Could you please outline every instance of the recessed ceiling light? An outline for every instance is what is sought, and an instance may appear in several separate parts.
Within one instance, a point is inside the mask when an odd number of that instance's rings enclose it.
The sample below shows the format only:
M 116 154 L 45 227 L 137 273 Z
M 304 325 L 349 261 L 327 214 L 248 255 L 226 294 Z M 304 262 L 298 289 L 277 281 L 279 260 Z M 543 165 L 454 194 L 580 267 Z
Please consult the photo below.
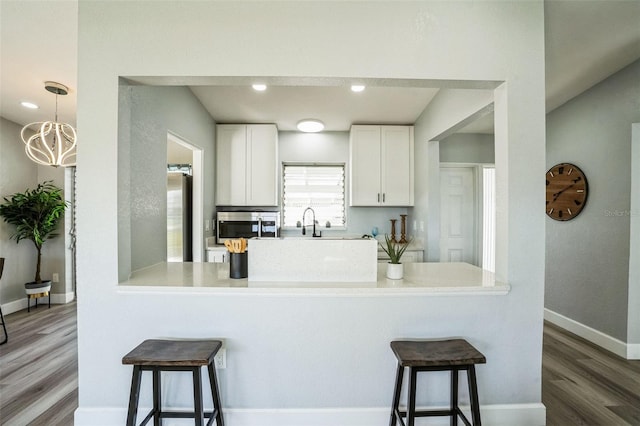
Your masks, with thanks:
M 259 91 L 265 91 L 267 87 L 266 84 L 253 84 L 252 86 L 254 90 Z
M 23 101 L 22 103 L 21 101 L 21 105 L 26 108 L 33 109 L 37 109 L 39 108 L 38 105 L 35 104 L 30 102 Z
M 321 121 L 314 119 L 306 119 L 298 122 L 297 125 L 298 130 L 308 133 L 320 132 L 324 129 L 324 125 Z
M 355 85 L 355 84 L 351 86 L 351 90 L 354 92 L 361 92 L 365 90 L 365 85 Z

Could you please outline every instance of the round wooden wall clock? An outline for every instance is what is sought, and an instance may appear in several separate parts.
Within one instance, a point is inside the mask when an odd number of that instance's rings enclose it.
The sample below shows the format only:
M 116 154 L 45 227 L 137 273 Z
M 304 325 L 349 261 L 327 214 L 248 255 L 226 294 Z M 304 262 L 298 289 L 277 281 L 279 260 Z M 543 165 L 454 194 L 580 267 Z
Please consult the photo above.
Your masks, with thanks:
M 552 219 L 560 221 L 567 221 L 572 219 L 579 215 L 584 208 L 587 200 L 588 192 L 588 185 L 586 177 L 580 168 L 570 163 L 560 163 L 549 169 L 546 174 L 546 214 Z

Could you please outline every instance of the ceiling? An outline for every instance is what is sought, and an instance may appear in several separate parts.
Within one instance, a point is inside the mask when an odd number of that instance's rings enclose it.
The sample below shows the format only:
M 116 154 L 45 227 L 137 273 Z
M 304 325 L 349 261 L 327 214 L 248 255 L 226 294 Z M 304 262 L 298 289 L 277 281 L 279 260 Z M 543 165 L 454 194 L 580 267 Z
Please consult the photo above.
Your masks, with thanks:
M 22 125 L 35 121 L 50 120 L 54 114 L 56 101 L 54 95 L 44 90 L 44 82 L 48 80 L 60 82 L 70 87 L 69 95 L 58 97 L 58 120 L 75 125 L 77 74 L 77 1 L 40 1 L 0 0 L 0 116 Z M 618 1 L 609 0 L 561 1 L 545 0 L 546 84 L 546 105 L 549 112 L 640 57 L 640 0 Z M 293 129 L 298 119 L 312 117 L 324 120 L 328 130 L 346 129 L 351 122 L 399 124 L 413 123 L 436 93 L 437 89 L 404 87 L 369 87 L 362 93 L 351 93 L 346 82 L 343 86 L 320 87 L 316 85 L 291 87 L 285 86 L 271 86 L 264 92 L 258 93 L 245 86 L 191 86 L 192 90 L 217 122 L 276 122 L 281 130 Z M 465 132 L 492 132 L 492 118 L 488 117 L 465 128 Z M 28 110 L 19 104 L 26 100 L 40 105 L 38 110 Z M 33 28 L 45 28 L 45 34 Z

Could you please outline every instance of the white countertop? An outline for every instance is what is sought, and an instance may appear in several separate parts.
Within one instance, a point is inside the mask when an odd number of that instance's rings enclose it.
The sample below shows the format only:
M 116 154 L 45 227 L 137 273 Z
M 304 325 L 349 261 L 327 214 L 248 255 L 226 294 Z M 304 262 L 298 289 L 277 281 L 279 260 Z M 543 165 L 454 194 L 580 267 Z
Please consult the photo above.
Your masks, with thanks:
M 247 279 L 229 279 L 229 263 L 162 263 L 134 272 L 129 280 L 119 284 L 118 292 L 206 293 L 242 295 L 240 294 L 295 295 L 336 295 L 359 296 L 408 295 L 507 295 L 511 285 L 497 281 L 493 273 L 466 263 L 405 263 L 404 280 L 390 280 L 385 277 L 386 264 L 379 264 L 377 281 L 367 282 L 307 282 L 303 281 L 271 282 L 248 281 Z

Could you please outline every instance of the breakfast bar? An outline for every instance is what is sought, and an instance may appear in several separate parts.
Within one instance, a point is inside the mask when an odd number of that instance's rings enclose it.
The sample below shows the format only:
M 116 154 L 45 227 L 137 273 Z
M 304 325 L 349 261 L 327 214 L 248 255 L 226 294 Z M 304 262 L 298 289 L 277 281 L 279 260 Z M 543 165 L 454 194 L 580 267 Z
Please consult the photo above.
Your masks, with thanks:
M 229 263 L 162 263 L 133 273 L 129 280 L 116 286 L 113 296 L 128 318 L 114 321 L 137 324 L 102 348 L 115 363 L 132 347 L 147 338 L 202 338 L 222 340 L 226 358 L 224 367 L 217 370 L 226 421 L 233 424 L 297 425 L 313 416 L 322 424 L 384 424 L 388 421 L 396 363 L 388 344 L 393 340 L 463 337 L 487 356 L 487 364 L 478 368 L 479 397 L 484 422 L 505 418 L 505 407 L 496 403 L 510 398 L 499 385 L 502 380 L 518 378 L 516 336 L 505 318 L 514 307 L 510 305 L 511 285 L 496 280 L 494 274 L 465 263 L 406 263 L 404 280 L 390 280 L 385 277 L 385 263 L 378 264 L 377 280 L 369 282 L 307 282 L 302 276 L 299 281 L 275 282 L 229 278 Z M 449 378 L 446 373 L 435 373 L 429 377 L 431 390 L 420 395 L 417 404 L 424 406 L 445 405 Z M 191 382 L 177 375 L 169 379 L 172 391 L 163 404 L 171 408 L 188 409 L 191 405 Z M 120 416 L 125 417 L 126 395 L 130 371 L 123 367 L 118 375 L 122 394 L 116 405 L 123 407 Z M 151 395 L 141 395 L 141 406 L 149 400 Z

